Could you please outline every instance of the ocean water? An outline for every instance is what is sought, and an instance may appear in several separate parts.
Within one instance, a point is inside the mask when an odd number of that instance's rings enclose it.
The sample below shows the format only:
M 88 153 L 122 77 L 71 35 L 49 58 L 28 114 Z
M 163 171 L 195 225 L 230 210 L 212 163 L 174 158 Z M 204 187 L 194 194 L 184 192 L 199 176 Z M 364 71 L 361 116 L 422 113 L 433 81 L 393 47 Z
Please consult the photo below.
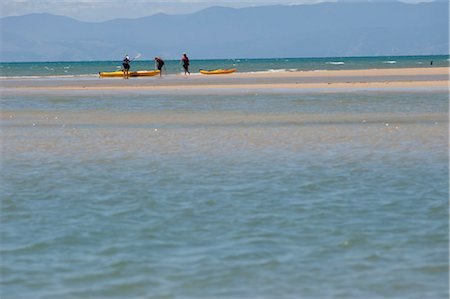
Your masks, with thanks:
M 440 92 L 394 93 L 369 92 L 292 94 L 188 95 L 117 94 L 105 96 L 100 92 L 96 95 L 2 95 L 1 100 L 2 159 L 1 164 L 1 282 L 0 297 L 5 299 L 94 298 L 448 298 L 448 197 L 448 94 Z
M 286 58 L 264 59 L 233 59 L 211 60 L 199 60 L 192 57 L 190 69 L 192 73 L 198 73 L 199 69 L 237 68 L 239 72 L 263 72 L 329 70 L 352 69 L 375 69 L 398 68 L 443 67 L 449 67 L 449 55 L 434 55 L 432 56 L 391 56 L 369 57 L 339 57 L 317 58 Z M 98 72 L 105 71 L 115 71 L 121 69 L 121 57 L 116 61 L 63 62 L 34 62 L 14 63 L 0 62 L 0 77 L 45 77 L 49 76 L 53 77 L 94 76 L 98 76 Z M 155 66 L 153 61 L 142 61 L 138 59 L 131 63 L 131 70 L 153 70 Z M 178 74 L 182 72 L 182 68 L 179 60 L 166 60 L 165 71 L 169 74 Z

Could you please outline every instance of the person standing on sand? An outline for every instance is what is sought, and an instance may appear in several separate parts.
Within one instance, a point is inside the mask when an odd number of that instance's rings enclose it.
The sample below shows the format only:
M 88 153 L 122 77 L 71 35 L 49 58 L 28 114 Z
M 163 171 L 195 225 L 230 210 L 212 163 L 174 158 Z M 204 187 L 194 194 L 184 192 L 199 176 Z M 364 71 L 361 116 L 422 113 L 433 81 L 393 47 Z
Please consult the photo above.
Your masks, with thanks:
M 124 58 L 122 63 L 123 67 L 124 77 L 126 79 L 128 79 L 128 76 L 130 67 L 130 63 L 131 61 L 128 55 L 126 54 Z
M 189 67 L 189 59 L 186 54 L 187 53 L 183 53 L 183 55 L 181 61 L 182 62 L 185 74 L 186 76 L 187 72 L 190 76 Z
M 162 75 L 162 69 L 165 63 L 160 57 L 156 57 L 154 58 L 155 62 L 155 68 L 157 68 L 160 72 L 160 78 Z

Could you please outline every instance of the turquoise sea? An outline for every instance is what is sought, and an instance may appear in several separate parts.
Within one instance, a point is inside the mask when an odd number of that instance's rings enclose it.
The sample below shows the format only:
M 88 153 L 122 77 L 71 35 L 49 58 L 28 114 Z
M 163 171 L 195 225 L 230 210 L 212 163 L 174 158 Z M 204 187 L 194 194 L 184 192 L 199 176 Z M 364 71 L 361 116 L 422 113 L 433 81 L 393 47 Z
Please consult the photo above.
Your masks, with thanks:
M 336 70 L 343 69 L 373 69 L 396 68 L 437 67 L 449 67 L 449 55 L 433 55 L 431 56 L 391 56 L 369 57 L 339 57 L 317 58 L 294 58 L 260 59 L 233 59 L 211 60 L 197 60 L 192 57 L 190 69 L 192 73 L 198 73 L 199 69 L 237 68 L 239 72 L 286 71 Z M 121 69 L 121 57 L 116 61 L 61 62 L 28 62 L 12 63 L 0 62 L 0 77 L 21 77 L 64 76 L 68 77 L 79 76 L 97 76 L 100 71 L 115 71 Z M 131 63 L 131 70 L 153 70 L 155 66 L 153 61 L 142 61 L 138 59 Z M 183 72 L 179 61 L 171 60 L 167 60 L 165 67 L 168 74 L 175 74 Z
M 1 158 L 0 295 L 1 299 L 151 298 L 449 298 L 449 245 L 448 93 L 441 91 L 379 91 L 282 93 L 278 92 L 203 95 L 159 94 L 127 91 L 105 94 L 100 90 L 84 94 L 61 91 L 50 93 L 4 93 L 1 97 Z M 92 61 L 70 75 L 94 73 L 101 64 Z M 14 76 L 28 76 L 24 70 L 32 63 L 15 71 Z M 434 58 L 435 63 L 449 64 L 446 57 Z M 32 76 L 46 76 L 50 73 L 37 72 Z M 344 60 L 346 66 L 356 63 Z M 260 71 L 254 66 L 249 71 Z

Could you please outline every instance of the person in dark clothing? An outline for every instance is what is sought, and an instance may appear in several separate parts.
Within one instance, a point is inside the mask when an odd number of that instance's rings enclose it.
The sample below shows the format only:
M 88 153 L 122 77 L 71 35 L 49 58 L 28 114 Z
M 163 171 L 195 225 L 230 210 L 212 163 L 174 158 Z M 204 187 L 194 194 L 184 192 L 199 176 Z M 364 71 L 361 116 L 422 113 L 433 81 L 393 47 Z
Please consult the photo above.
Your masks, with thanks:
M 189 59 L 186 54 L 187 53 L 183 53 L 183 55 L 181 61 L 184 69 L 185 75 L 188 74 L 190 75 L 189 68 L 189 63 L 190 65 Z
M 130 67 L 130 63 L 131 61 L 128 55 L 126 54 L 123 60 L 122 64 L 123 66 L 124 78 L 128 79 L 128 75 Z
M 162 69 L 165 63 L 164 60 L 159 57 L 156 57 L 154 58 L 155 62 L 155 66 L 160 72 L 160 76 L 162 76 Z

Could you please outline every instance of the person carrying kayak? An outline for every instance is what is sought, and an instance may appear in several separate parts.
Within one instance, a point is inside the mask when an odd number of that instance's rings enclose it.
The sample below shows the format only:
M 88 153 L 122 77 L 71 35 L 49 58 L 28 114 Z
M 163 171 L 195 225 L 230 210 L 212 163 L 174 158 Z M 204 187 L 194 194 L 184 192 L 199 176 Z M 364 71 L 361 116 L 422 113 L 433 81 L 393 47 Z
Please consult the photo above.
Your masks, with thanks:
M 131 61 L 128 55 L 126 54 L 123 60 L 122 64 L 123 66 L 124 78 L 128 79 L 128 75 L 130 67 L 130 63 Z
M 187 53 L 183 53 L 183 55 L 181 61 L 182 62 L 185 74 L 186 76 L 187 72 L 190 76 L 189 67 L 189 59 L 186 54 Z
M 154 58 L 155 62 L 155 66 L 160 72 L 160 78 L 162 75 L 162 69 L 165 63 L 160 57 L 156 57 Z

